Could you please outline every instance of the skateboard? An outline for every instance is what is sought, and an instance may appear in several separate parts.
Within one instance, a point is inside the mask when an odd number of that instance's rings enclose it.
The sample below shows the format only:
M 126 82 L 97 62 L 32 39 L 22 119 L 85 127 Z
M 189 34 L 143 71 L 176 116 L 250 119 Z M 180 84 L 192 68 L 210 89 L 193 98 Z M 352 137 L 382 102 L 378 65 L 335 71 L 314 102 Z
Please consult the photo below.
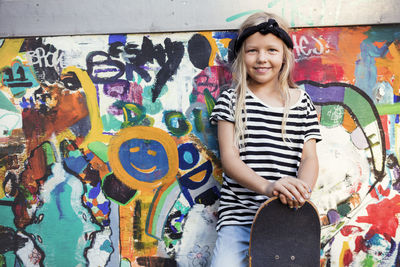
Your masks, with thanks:
M 320 266 L 320 239 L 321 231 L 318 211 L 312 202 L 308 201 L 300 208 L 296 210 L 290 208 L 282 203 L 276 196 L 263 203 L 257 212 L 252 225 L 251 230 L 249 253 L 249 261 L 250 267 L 273 266 L 290 266 L 295 267 L 299 266 L 308 267 Z

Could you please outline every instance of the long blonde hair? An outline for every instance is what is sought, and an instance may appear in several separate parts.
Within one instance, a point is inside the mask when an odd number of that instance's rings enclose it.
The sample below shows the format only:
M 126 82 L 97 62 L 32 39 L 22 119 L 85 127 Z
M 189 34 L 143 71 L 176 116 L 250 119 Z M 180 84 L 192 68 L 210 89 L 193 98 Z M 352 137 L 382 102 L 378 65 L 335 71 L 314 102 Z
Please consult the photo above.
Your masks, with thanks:
M 246 125 L 247 116 L 245 104 L 248 77 L 244 60 L 244 45 L 242 45 L 232 65 L 232 71 L 235 84 L 236 97 L 235 116 L 235 142 L 238 147 L 242 145 L 240 141 L 244 140 L 244 136 Z M 284 101 L 284 114 L 282 122 L 282 137 L 285 143 L 288 139 L 286 137 L 286 123 L 289 111 L 289 105 L 290 101 L 289 88 L 298 88 L 294 81 L 292 72 L 294 67 L 294 56 L 292 50 L 290 49 L 284 43 L 283 48 L 283 61 L 284 63 L 278 77 L 278 82 L 281 90 L 280 91 L 282 98 Z M 238 32 L 239 35 L 247 28 L 258 25 L 272 18 L 278 23 L 279 27 L 289 33 L 289 28 L 287 23 L 279 16 L 265 12 L 258 12 L 248 17 L 242 24 Z

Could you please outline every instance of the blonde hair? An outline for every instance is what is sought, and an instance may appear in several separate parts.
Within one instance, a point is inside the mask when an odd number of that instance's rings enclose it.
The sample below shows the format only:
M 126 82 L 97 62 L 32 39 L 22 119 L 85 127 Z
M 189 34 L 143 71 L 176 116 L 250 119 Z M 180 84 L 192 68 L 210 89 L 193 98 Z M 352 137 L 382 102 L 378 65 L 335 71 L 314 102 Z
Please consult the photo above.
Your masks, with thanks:
M 244 58 L 244 45 L 242 45 L 232 65 L 233 78 L 235 83 L 236 101 L 234 114 L 235 122 L 235 142 L 238 147 L 242 145 L 239 141 L 244 140 L 244 136 L 246 125 L 247 116 L 246 111 L 245 102 L 247 86 L 247 81 L 248 77 L 243 56 Z M 294 81 L 292 72 L 294 67 L 294 56 L 292 50 L 290 49 L 284 43 L 283 48 L 283 61 L 284 63 L 278 77 L 278 81 L 282 98 L 284 101 L 284 114 L 282 122 L 282 138 L 287 145 L 286 130 L 286 123 L 289 111 L 289 105 L 290 101 L 289 88 L 298 88 Z M 242 24 L 238 32 L 239 35 L 247 28 L 258 25 L 272 18 L 278 23 L 279 27 L 289 33 L 289 28 L 287 23 L 280 17 L 271 13 L 259 12 L 248 17 Z

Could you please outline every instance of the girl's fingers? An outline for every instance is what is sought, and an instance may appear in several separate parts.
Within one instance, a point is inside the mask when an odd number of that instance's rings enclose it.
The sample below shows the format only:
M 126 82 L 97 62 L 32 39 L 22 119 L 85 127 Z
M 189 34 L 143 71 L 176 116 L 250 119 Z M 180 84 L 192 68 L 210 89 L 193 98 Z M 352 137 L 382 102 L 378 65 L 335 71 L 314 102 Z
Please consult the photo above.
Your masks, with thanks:
M 275 184 L 276 188 L 275 190 L 279 191 L 281 195 L 282 194 L 288 199 L 286 200 L 291 200 L 293 197 L 292 193 L 288 190 L 289 189 L 287 188 L 291 186 L 280 184 L 281 183 L 277 183 Z
M 288 205 L 292 210 L 295 206 L 295 202 L 293 197 L 292 199 L 288 201 Z
M 298 205 L 298 203 L 304 204 L 305 200 L 304 198 L 295 185 L 289 183 L 284 186 L 288 193 L 285 193 L 285 194 L 287 197 L 293 204 L 294 205 Z M 283 193 L 285 192 L 281 192 Z
M 308 187 L 306 183 L 296 178 L 290 177 L 284 177 L 277 181 L 273 183 L 273 195 L 278 195 L 282 203 L 287 205 L 292 208 L 298 208 L 304 205 L 305 201 L 309 198 L 309 194 L 307 191 L 307 186 Z M 284 198 L 281 196 L 283 194 Z
M 282 204 L 287 205 L 288 204 L 287 199 L 285 196 L 286 195 L 280 194 L 279 193 L 279 198 L 282 203 Z
M 303 181 L 296 178 L 290 177 L 285 177 L 284 180 L 286 182 L 288 190 L 291 192 L 294 197 L 295 195 L 296 200 L 304 205 L 305 199 L 309 199 L 311 195 L 311 191 L 308 185 Z

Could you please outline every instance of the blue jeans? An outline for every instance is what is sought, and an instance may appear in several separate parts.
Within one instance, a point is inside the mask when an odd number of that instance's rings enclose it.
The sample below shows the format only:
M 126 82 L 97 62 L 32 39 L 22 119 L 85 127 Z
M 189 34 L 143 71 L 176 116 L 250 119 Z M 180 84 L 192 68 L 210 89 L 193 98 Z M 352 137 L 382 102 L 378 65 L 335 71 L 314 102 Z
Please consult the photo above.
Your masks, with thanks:
M 235 226 L 227 225 L 229 226 L 224 226 L 219 229 L 215 248 L 214 249 L 211 265 L 211 267 L 247 267 L 249 263 L 249 254 L 248 256 L 251 226 Z

